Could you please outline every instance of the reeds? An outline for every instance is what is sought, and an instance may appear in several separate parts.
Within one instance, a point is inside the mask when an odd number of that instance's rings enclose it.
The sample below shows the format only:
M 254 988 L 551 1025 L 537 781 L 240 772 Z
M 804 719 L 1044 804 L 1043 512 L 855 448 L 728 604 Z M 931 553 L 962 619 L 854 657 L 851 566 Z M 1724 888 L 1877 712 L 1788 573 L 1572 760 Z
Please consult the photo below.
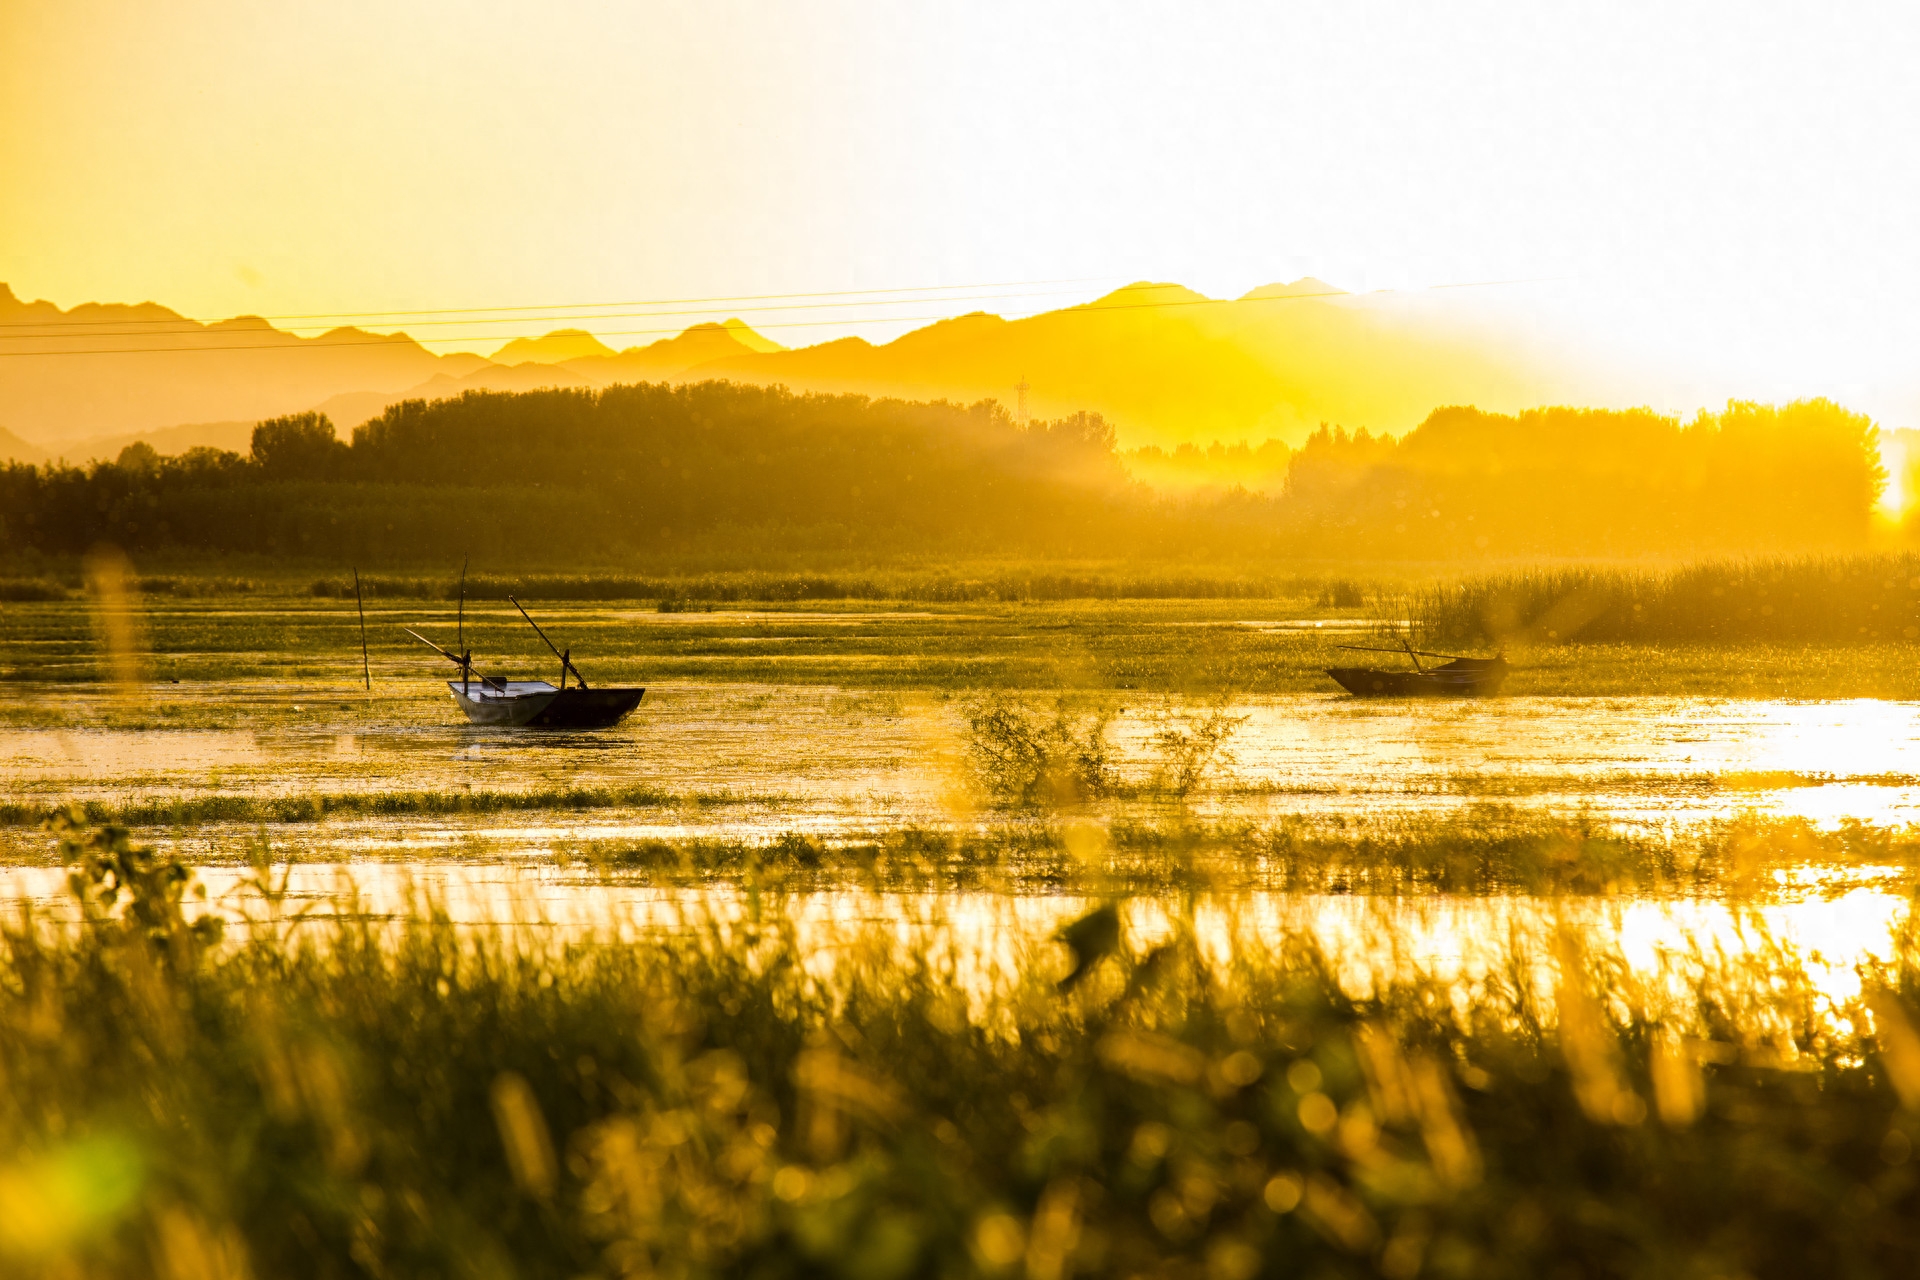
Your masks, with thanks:
M 1103 705 L 1081 706 L 1062 696 L 1049 711 L 1001 695 L 991 694 L 976 699 L 966 712 L 967 752 L 980 787 L 993 800 L 1021 806 L 1079 803 L 1112 794 L 1116 782 L 1107 731 L 1114 712 Z
M 1920 556 L 1905 554 L 1727 559 L 1664 569 L 1542 568 L 1462 580 L 1415 591 L 1411 608 L 1423 643 L 1464 645 L 1587 642 L 1723 644 L 1758 643 L 1887 643 L 1920 639 Z
M 45 578 L 0 578 L 0 602 L 37 602 L 66 600 L 70 593 L 60 584 Z
M 474 575 L 465 583 L 469 598 L 500 599 L 509 594 L 548 601 L 664 601 L 673 604 L 796 603 L 812 601 L 898 601 L 914 603 L 958 603 L 1089 600 L 1304 599 L 1346 608 L 1359 601 L 1361 588 L 1350 579 L 1329 580 L 1306 574 L 1274 575 L 1223 570 L 1218 572 L 1065 571 L 1014 566 L 970 572 L 943 567 L 852 573 L 789 574 L 745 571 L 667 577 L 618 573 Z M 367 574 L 361 582 L 369 598 L 453 599 L 458 587 L 452 578 Z M 307 590 L 319 598 L 351 597 L 351 581 L 332 577 L 315 579 Z
M 965 709 L 966 751 L 978 789 L 990 804 L 1029 809 L 1078 804 L 1102 798 L 1156 798 L 1183 802 L 1213 774 L 1234 763 L 1230 742 L 1247 717 L 1230 714 L 1231 694 L 1223 693 L 1198 707 L 1182 711 L 1164 707 L 1154 715 L 1147 745 L 1155 761 L 1145 781 L 1123 780 L 1108 733 L 1116 712 L 1109 703 L 1059 696 L 1050 709 L 999 691 L 975 695 Z
M 342 817 L 446 816 L 527 811 L 577 811 L 620 808 L 652 809 L 683 803 L 683 798 L 649 786 L 563 787 L 509 790 L 379 791 L 317 793 L 188 795 L 119 801 L 91 800 L 76 804 L 88 822 L 137 826 L 185 826 L 214 823 L 304 823 Z M 46 806 L 23 802 L 0 802 L 0 827 L 36 825 L 45 819 Z M 712 801 L 694 796 L 693 803 Z
M 1573 938 L 1465 989 L 1409 972 L 1355 995 L 1308 939 L 1284 935 L 1222 961 L 1207 959 L 1188 923 L 1151 946 L 1122 934 L 1069 995 L 1056 990 L 1066 948 L 1021 953 L 989 992 L 970 991 L 950 956 L 902 951 L 887 928 L 844 933 L 828 964 L 802 946 L 777 894 L 743 920 L 588 946 L 511 930 L 457 930 L 428 903 L 396 922 L 343 911 L 328 923 L 296 926 L 280 915 L 266 868 L 258 918 L 223 944 L 195 926 L 192 894 L 167 876 L 131 881 L 115 902 L 82 876 L 86 924 L 61 932 L 26 920 L 5 931 L 0 986 L 0 1264 L 10 1276 L 528 1275 L 1191 1276 L 1896 1275 L 1920 1254 L 1920 1187 L 1912 1159 L 1920 1096 L 1911 969 L 1870 976 L 1867 998 L 1828 1006 L 1785 951 L 1696 964 L 1676 996 Z M 124 838 L 69 832 L 76 866 Z
M 1852 886 L 1872 883 L 1906 893 L 1920 870 L 1920 832 L 1851 820 L 1827 830 L 1803 818 L 1744 816 L 1654 832 L 1590 816 L 1477 801 L 1451 814 L 1291 815 L 1265 820 L 1198 813 L 1158 782 L 1139 790 L 1148 797 L 1105 812 L 1080 806 L 1080 762 L 1063 757 L 1050 768 L 1018 774 L 1026 784 L 1061 788 L 1032 806 L 982 810 L 966 822 L 841 835 L 594 835 L 590 827 L 554 848 L 560 862 L 611 877 L 675 886 L 764 883 L 798 891 L 854 882 L 876 891 L 1039 890 L 1238 893 L 1252 890 L 1381 894 L 1550 895 L 1671 894 L 1770 900 L 1799 881 L 1839 877 Z M 329 819 L 447 817 L 468 813 L 554 812 L 571 799 L 579 812 L 605 803 L 624 809 L 778 802 L 779 797 L 674 796 L 583 789 L 557 793 L 397 793 L 271 798 L 225 797 L 129 803 L 77 802 L 64 810 L 89 823 L 129 823 L 145 834 L 175 838 L 197 827 L 210 827 L 200 838 L 242 860 L 257 836 L 280 840 L 292 828 Z M 43 823 L 47 809 L 12 801 L 0 809 L 0 827 Z M 487 838 L 463 842 L 468 857 L 489 857 Z

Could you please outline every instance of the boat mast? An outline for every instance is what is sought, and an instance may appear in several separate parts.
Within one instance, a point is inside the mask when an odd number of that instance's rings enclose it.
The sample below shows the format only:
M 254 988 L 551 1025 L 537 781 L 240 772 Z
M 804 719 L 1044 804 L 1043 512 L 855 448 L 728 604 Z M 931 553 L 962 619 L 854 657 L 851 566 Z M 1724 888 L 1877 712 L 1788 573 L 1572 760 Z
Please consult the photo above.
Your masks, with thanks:
M 366 691 L 370 696 L 371 688 L 366 629 L 360 583 L 356 566 L 353 571 L 356 600 L 356 607 L 359 618 L 363 658 L 363 675 Z
M 464 556 L 460 578 L 457 623 L 457 643 L 462 656 L 463 682 L 463 695 L 470 695 L 471 667 L 470 651 L 464 644 L 464 583 L 468 562 Z
M 562 661 L 561 688 L 565 687 L 566 674 L 571 671 L 582 690 L 588 688 L 588 683 L 570 661 L 570 648 L 564 652 L 554 645 L 544 632 L 513 596 L 508 598 L 522 614 L 547 646 Z
M 402 628 L 406 633 L 457 665 L 461 665 L 464 670 L 471 670 L 470 656 L 464 663 L 462 656 L 451 653 L 409 628 Z M 507 688 L 503 681 L 481 674 L 477 677 L 484 684 L 492 687 L 502 693 L 507 693 Z
M 1400 640 L 1402 646 L 1414 664 L 1418 673 L 1425 674 L 1424 668 L 1421 664 L 1417 653 L 1412 646 L 1409 639 L 1401 636 L 1396 627 L 1395 638 Z

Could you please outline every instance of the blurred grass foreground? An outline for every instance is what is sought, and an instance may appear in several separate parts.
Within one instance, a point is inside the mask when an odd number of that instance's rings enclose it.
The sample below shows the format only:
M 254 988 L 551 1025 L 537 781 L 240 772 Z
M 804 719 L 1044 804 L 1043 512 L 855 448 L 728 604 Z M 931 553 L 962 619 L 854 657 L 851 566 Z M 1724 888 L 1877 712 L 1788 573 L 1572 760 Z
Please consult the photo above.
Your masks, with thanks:
M 827 957 L 803 952 L 776 890 L 743 919 L 590 942 L 531 927 L 457 928 L 429 902 L 396 919 L 357 913 L 348 888 L 325 919 L 298 920 L 263 856 L 243 925 L 223 931 L 196 898 L 191 868 L 67 815 L 57 820 L 75 902 L 71 920 L 17 917 L 0 942 L 0 1273 L 16 1277 L 545 1276 L 1208 1276 L 1858 1276 L 1908 1274 L 1920 1251 L 1920 1055 L 1912 933 L 1850 999 L 1820 994 L 1789 951 L 1761 949 L 1654 984 L 1567 932 L 1548 953 L 1464 988 L 1412 972 L 1353 994 L 1304 938 L 1223 957 L 1206 954 L 1187 925 L 1149 948 L 1126 936 L 1111 903 L 1030 952 L 985 992 L 940 956 L 913 953 L 883 926 Z

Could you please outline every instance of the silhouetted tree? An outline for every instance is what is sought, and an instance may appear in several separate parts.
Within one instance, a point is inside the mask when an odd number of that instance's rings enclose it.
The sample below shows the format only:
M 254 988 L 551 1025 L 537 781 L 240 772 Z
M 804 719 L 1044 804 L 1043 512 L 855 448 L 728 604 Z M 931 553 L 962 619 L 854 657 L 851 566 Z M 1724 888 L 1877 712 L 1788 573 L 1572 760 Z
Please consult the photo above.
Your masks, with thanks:
M 121 469 L 130 473 L 151 474 L 158 471 L 161 465 L 161 455 L 149 442 L 136 441 L 122 448 L 114 464 Z
M 1210 553 L 1420 557 L 1534 554 L 1621 554 L 1846 547 L 1864 539 L 1883 478 L 1872 421 L 1821 399 L 1774 407 L 1736 402 L 1688 423 L 1653 412 L 1542 408 L 1507 416 L 1464 406 L 1439 409 L 1402 438 L 1323 426 L 1289 457 L 1284 493 L 1272 496 L 1232 488 L 1165 500 L 1127 478 L 1110 423 L 1088 412 L 1022 427 L 997 403 L 912 402 L 712 382 L 512 393 L 476 392 L 438 402 L 403 401 L 357 429 L 349 447 L 317 412 L 267 420 L 254 429 L 251 460 L 208 448 L 171 458 L 131 445 L 115 463 L 0 469 L 0 547 L 75 553 L 107 540 L 133 551 L 160 546 L 335 556 L 576 555 L 701 545 L 788 550 L 798 547 L 1102 556 Z M 1199 450 L 1176 450 L 1170 462 L 1198 465 Z M 1234 446 L 1234 465 L 1250 464 L 1254 452 Z M 1262 448 L 1275 467 L 1286 450 Z
M 338 474 L 348 454 L 348 446 L 337 438 L 334 425 L 326 415 L 314 411 L 261 421 L 253 430 L 251 440 L 251 459 L 271 479 L 324 479 Z

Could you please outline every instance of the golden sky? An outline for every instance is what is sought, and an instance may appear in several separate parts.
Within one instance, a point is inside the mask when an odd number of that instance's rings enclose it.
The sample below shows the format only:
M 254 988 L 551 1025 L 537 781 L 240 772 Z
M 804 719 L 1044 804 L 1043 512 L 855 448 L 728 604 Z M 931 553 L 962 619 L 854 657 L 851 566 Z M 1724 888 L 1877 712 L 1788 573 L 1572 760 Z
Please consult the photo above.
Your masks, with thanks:
M 1894 4 L 1215 4 L 775 3 L 491 3 L 0 0 L 0 277 L 26 298 L 163 302 L 194 315 L 356 313 L 952 286 L 952 303 L 916 300 L 749 315 L 790 345 L 850 332 L 890 337 L 918 318 L 979 307 L 1014 315 L 1080 299 L 1127 279 L 1177 280 L 1218 296 L 1308 273 L 1356 290 L 1518 279 L 1532 283 L 1421 295 L 1634 358 L 1667 408 L 1740 395 L 1836 394 L 1896 425 L 1920 425 L 1920 146 L 1920 10 Z M 524 325 L 407 327 L 474 350 L 560 324 L 538 310 Z M 586 324 L 622 347 L 704 315 Z

